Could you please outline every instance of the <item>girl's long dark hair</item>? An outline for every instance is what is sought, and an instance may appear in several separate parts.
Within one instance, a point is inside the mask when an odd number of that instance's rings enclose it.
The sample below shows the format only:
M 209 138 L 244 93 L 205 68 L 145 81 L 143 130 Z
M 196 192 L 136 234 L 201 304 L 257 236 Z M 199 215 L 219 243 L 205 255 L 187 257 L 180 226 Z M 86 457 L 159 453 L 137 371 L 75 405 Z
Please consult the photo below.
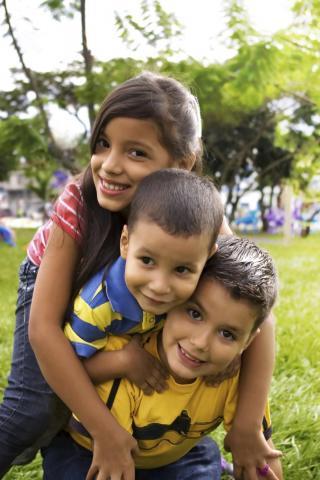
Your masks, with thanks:
M 119 249 L 121 232 L 125 221 L 119 212 L 112 212 L 103 208 L 98 204 L 96 191 L 92 176 L 91 166 L 89 165 L 84 172 L 82 176 L 81 186 L 85 208 L 83 213 L 84 217 L 84 225 L 82 233 L 81 258 L 74 283 L 73 294 L 73 298 L 91 276 L 103 267 L 107 267 L 116 260 L 120 253 Z

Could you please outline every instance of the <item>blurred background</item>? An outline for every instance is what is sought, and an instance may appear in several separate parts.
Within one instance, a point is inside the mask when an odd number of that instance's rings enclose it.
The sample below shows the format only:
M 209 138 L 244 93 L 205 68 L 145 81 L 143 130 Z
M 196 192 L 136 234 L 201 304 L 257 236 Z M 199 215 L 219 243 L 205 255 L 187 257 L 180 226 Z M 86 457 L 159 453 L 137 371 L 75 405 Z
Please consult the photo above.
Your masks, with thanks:
M 320 107 L 319 36 L 320 9 L 318 1 L 274 0 L 270 1 L 200 0 L 193 2 L 154 0 L 108 2 L 104 1 L 28 0 L 2 0 L 0 12 L 1 25 L 0 130 L 0 216 L 27 217 L 24 221 L 8 221 L 11 226 L 39 223 L 50 209 L 50 203 L 70 176 L 89 162 L 88 141 L 97 108 L 102 100 L 115 85 L 145 69 L 172 75 L 187 84 L 198 98 L 201 107 L 207 171 L 214 179 L 224 195 L 228 220 L 241 230 L 277 232 L 284 228 L 286 203 L 290 202 L 291 226 L 293 233 L 304 234 L 320 229 L 320 164 L 319 157 Z

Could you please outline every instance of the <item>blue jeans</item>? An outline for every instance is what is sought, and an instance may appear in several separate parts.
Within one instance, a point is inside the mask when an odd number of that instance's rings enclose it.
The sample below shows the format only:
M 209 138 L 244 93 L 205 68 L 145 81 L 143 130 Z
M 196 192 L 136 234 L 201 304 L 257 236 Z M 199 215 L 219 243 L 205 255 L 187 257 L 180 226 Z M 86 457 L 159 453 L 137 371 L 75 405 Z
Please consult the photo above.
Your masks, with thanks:
M 38 268 L 27 259 L 21 263 L 19 274 L 19 284 L 16 314 L 16 326 L 14 336 L 14 344 L 11 368 L 8 383 L 0 409 L 0 479 L 13 463 L 27 463 L 32 460 L 40 446 L 48 444 L 53 437 L 64 425 L 69 414 L 66 408 L 47 384 L 41 373 L 28 339 L 28 327 L 30 307 Z
M 135 476 L 135 480 L 220 480 L 221 476 L 221 459 L 219 449 L 215 442 L 210 437 L 205 437 L 187 454 L 179 460 L 171 464 L 158 468 L 145 470 L 141 469 L 136 469 Z M 51 444 L 42 450 L 43 458 L 44 480 L 85 480 L 89 468 L 92 460 L 92 452 L 80 446 L 65 432 L 60 432 L 53 440 Z

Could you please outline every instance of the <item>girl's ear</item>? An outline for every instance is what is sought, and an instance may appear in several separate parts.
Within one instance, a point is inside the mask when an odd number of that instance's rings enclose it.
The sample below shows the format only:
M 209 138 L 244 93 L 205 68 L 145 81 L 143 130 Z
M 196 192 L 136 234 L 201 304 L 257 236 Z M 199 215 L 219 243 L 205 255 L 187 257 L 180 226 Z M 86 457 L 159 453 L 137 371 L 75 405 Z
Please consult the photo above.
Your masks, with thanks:
M 217 252 L 218 248 L 218 244 L 216 242 L 211 248 L 211 250 L 209 252 L 208 258 L 210 258 Z
M 196 155 L 194 154 L 190 154 L 190 155 L 184 158 L 181 162 L 179 166 L 179 168 L 181 168 L 191 171 L 195 164 L 196 160 Z
M 125 260 L 126 260 L 127 256 L 129 241 L 129 237 L 127 225 L 124 225 L 123 228 L 120 239 L 120 251 L 121 257 Z
M 174 168 L 183 169 L 188 171 L 192 171 L 193 166 L 194 166 L 196 161 L 196 157 L 195 154 L 190 154 L 190 155 L 181 159 L 175 160 L 171 166 Z

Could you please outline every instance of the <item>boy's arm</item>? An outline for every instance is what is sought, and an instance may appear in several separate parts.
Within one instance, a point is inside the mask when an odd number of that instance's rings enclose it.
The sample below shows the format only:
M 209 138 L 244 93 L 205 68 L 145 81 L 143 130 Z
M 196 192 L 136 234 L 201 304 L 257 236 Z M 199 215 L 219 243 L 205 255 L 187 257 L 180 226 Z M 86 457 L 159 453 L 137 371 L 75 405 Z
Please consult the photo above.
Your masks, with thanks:
M 236 412 L 233 421 L 232 426 L 225 438 L 225 449 L 231 450 L 236 471 L 240 471 L 244 468 L 252 470 L 257 465 L 268 463 L 272 457 L 278 457 L 281 453 L 271 449 L 261 433 L 261 425 L 267 400 L 273 370 L 275 354 L 274 325 L 274 318 L 270 314 L 261 327 L 261 331 L 243 354 L 239 385 L 239 394 Z
M 160 393 L 167 388 L 166 379 L 167 373 L 161 363 L 154 357 L 142 348 L 140 335 L 136 335 L 120 350 L 99 352 L 82 362 L 91 380 L 96 384 L 101 383 L 116 378 L 126 378 L 142 389 L 145 394 L 151 394 L 155 390 Z

